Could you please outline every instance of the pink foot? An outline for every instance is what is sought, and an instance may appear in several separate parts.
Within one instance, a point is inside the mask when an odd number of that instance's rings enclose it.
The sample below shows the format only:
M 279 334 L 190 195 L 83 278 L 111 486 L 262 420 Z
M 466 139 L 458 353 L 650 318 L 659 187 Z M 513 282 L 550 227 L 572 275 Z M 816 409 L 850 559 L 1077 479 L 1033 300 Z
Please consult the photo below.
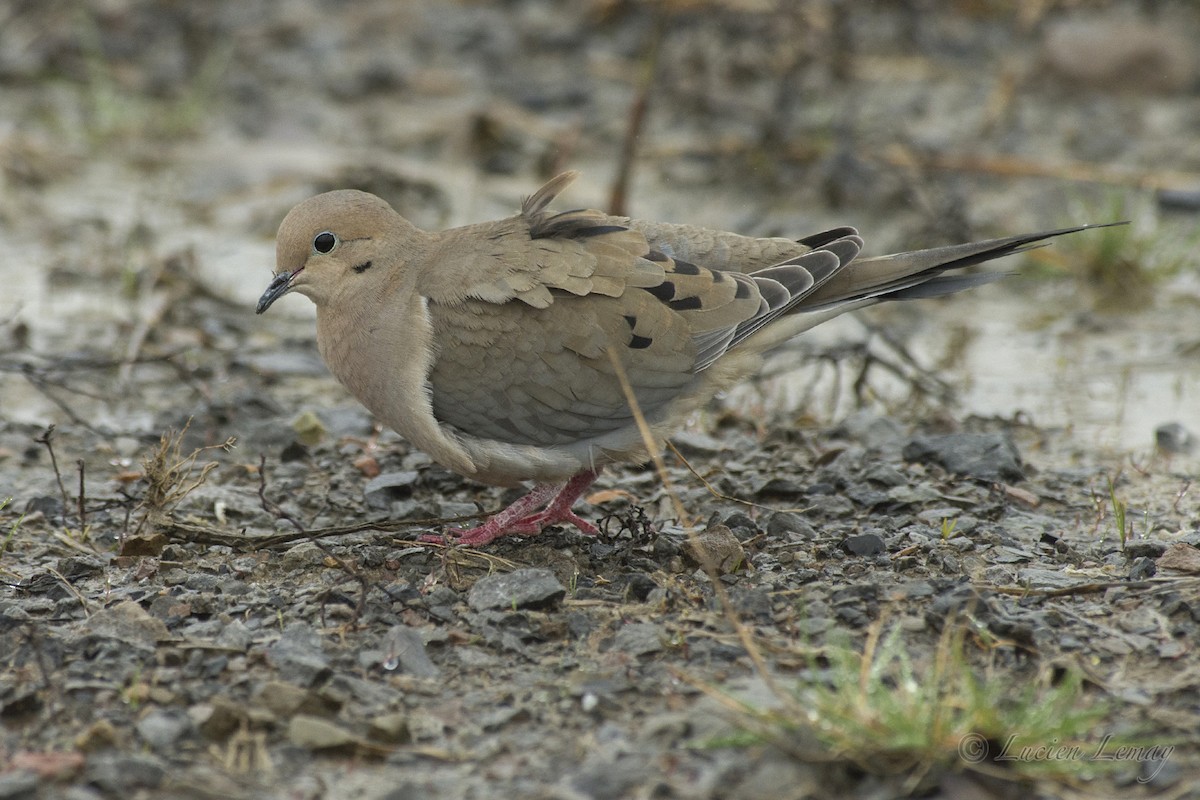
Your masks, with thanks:
M 571 524 L 587 535 L 596 535 L 598 531 L 596 527 L 574 513 L 571 508 L 578 499 L 598 477 L 600 470 L 590 470 L 578 474 L 562 485 L 537 485 L 525 496 L 486 520 L 482 525 L 468 529 L 457 529 L 449 540 L 451 544 L 462 546 L 483 546 L 500 537 L 510 535 L 534 536 L 550 525 L 565 523 Z M 445 537 L 434 535 L 422 535 L 419 540 L 425 542 L 445 542 Z M 543 511 L 534 511 L 544 506 Z

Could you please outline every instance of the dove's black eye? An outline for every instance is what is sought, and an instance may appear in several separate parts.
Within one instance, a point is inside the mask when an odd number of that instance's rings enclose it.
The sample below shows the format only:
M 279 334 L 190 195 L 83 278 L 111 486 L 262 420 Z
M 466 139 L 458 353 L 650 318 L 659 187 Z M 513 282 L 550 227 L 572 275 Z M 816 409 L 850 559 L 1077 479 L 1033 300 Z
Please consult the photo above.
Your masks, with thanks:
M 338 241 L 336 236 L 330 232 L 326 231 L 318 234 L 314 237 L 313 243 L 313 247 L 316 252 L 323 254 L 327 254 L 334 248 Z

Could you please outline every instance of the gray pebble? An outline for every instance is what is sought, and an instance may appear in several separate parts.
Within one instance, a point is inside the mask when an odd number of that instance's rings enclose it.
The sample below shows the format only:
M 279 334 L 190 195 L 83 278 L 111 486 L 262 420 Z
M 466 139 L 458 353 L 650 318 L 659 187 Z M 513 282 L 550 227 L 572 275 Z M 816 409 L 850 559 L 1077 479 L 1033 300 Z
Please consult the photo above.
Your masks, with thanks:
M 179 740 L 191 732 L 192 722 L 184 711 L 173 709 L 153 709 L 137 722 L 136 729 L 139 736 L 155 752 L 168 753 L 176 748 Z
M 635 657 L 661 651 L 663 647 L 664 632 L 659 625 L 652 623 L 630 623 L 621 627 L 611 641 L 610 648 L 615 651 L 628 654 Z
M 405 499 L 410 496 L 419 476 L 417 471 L 404 471 L 383 473 L 370 480 L 363 489 L 364 500 L 369 508 L 377 510 L 387 510 L 392 502 Z
M 0 800 L 35 800 L 38 794 L 39 779 L 37 774 L 31 770 L 25 769 L 0 774 Z
M 329 671 L 328 660 L 324 653 L 322 640 L 320 634 L 306 623 L 294 623 L 285 628 L 280 639 L 266 649 L 267 659 L 278 671 L 279 679 L 305 687 L 311 687 L 325 678 Z
M 489 575 L 479 579 L 472 587 L 466 600 L 472 610 L 479 611 L 491 609 L 536 608 L 557 605 L 566 594 L 566 590 L 549 569 L 527 568 L 508 573 Z
M 884 552 L 886 548 L 884 541 L 878 534 L 868 533 L 849 537 L 843 541 L 842 546 L 849 553 L 859 556 L 871 556 Z
M 1019 481 L 1025 477 L 1016 448 L 1008 437 L 994 433 L 955 433 L 915 437 L 905 445 L 902 455 L 906 460 L 925 463 L 929 462 L 936 463 L 952 473 L 988 481 Z
M 132 797 L 137 789 L 159 787 L 166 777 L 166 764 L 159 757 L 146 753 L 127 754 L 118 752 L 100 752 L 89 757 L 83 779 L 111 796 L 124 797 Z

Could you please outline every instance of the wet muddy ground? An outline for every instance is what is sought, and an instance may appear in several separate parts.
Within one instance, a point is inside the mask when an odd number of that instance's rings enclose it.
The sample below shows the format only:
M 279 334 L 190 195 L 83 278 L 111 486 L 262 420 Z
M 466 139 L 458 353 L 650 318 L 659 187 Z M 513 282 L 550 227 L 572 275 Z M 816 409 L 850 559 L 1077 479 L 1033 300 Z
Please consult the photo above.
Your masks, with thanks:
M 1183 2 L 1136 11 L 1111 4 L 710 3 L 230 3 L 166 5 L 125 0 L 83 10 L 71 4 L 18 4 L 0 14 L 0 228 L 9 244 L 0 265 L 0 499 L 0 713 L 0 797 L 992 797 L 1195 796 L 1200 674 L 1200 507 L 1197 502 L 1200 291 L 1192 194 L 1200 184 L 1200 65 L 1188 44 L 1200 38 L 1200 12 Z M 860 227 L 872 253 L 1079 223 L 1131 219 L 1120 238 L 1089 231 L 1010 263 L 1020 276 L 959 298 L 876 309 L 822 328 L 771 360 L 765 377 L 720 399 L 682 431 L 661 475 L 648 465 L 608 471 L 579 510 L 603 529 L 595 540 L 566 529 L 465 553 L 414 540 L 512 498 L 444 471 L 375 422 L 329 377 L 314 348 L 311 304 L 292 297 L 258 318 L 252 306 L 271 275 L 274 230 L 292 203 L 335 186 L 372 190 L 425 228 L 509 215 L 544 178 L 565 167 L 585 172 L 566 201 L 763 235 L 801 235 L 843 223 Z M 631 161 L 621 154 L 641 96 L 645 113 Z M 629 178 L 623 199 L 612 192 L 623 162 Z M 713 570 L 694 552 L 699 532 Z

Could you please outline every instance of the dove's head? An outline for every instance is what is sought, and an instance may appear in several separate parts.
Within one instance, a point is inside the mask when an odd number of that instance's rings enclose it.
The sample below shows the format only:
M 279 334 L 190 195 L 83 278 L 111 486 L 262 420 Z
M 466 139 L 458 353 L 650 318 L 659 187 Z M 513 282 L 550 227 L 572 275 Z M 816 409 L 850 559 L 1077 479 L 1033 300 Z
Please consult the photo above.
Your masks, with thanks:
M 295 291 L 308 297 L 319 307 L 334 301 L 345 292 L 370 291 L 370 285 L 382 280 L 383 267 L 390 266 L 389 249 L 414 229 L 383 200 L 371 194 L 354 190 L 338 190 L 314 196 L 295 206 L 284 219 L 277 234 L 277 260 L 274 277 L 258 302 L 256 312 L 261 314 L 283 295 Z

